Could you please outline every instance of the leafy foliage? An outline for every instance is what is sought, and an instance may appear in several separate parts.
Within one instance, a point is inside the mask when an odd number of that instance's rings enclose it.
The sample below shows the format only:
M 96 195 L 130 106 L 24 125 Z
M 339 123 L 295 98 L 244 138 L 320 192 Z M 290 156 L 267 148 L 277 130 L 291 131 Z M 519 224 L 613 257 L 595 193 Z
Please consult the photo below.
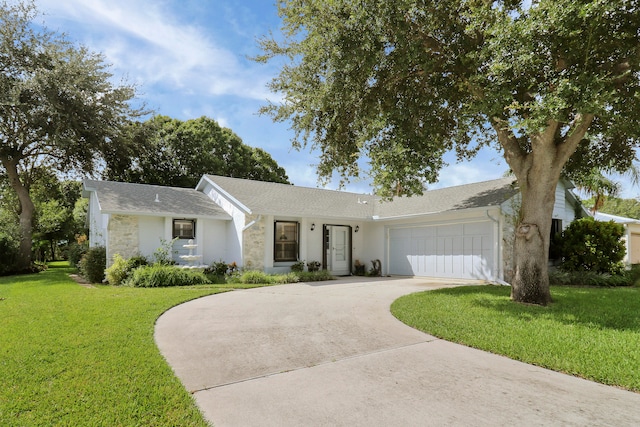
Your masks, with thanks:
M 278 121 L 290 120 L 296 133 L 294 146 L 311 145 L 321 150 L 319 176 L 329 178 L 333 170 L 352 175 L 359 174 L 358 156 L 367 154 L 380 194 L 421 193 L 424 182 L 435 182 L 444 152 L 455 147 L 461 159 L 475 154 L 478 144 L 495 144 L 495 130 L 510 131 L 515 150 L 532 151 L 532 137 L 547 127 L 550 119 L 559 121 L 558 142 L 575 129 L 583 113 L 595 114 L 592 130 L 580 144 L 580 155 L 573 157 L 568 170 L 628 167 L 635 156 L 633 149 L 638 137 L 637 114 L 640 104 L 637 97 L 639 60 L 636 31 L 640 12 L 622 1 L 603 2 L 541 1 L 527 7 L 522 1 L 430 3 L 401 0 L 392 2 L 339 0 L 333 2 L 280 0 L 283 41 L 265 37 L 260 43 L 264 53 L 257 58 L 260 62 L 283 56 L 291 61 L 271 83 L 272 90 L 284 93 L 285 102 L 262 109 Z
M 109 284 L 116 286 L 122 285 L 129 277 L 134 269 L 144 265 L 148 265 L 147 259 L 143 256 L 136 256 L 126 260 L 119 254 L 115 254 L 113 257 L 113 264 L 105 270 L 105 275 Z
M 0 3 L 0 127 L 0 166 L 17 198 L 16 212 L 20 217 L 20 251 L 19 264 L 25 268 L 30 265 L 31 257 L 34 212 L 35 208 L 30 193 L 29 177 L 35 169 L 50 168 L 68 173 L 73 170 L 92 173 L 96 161 L 104 157 L 104 153 L 118 150 L 113 145 L 115 137 L 125 122 L 141 114 L 141 111 L 132 109 L 129 104 L 134 95 L 134 87 L 125 85 L 115 86 L 103 57 L 71 42 L 39 25 L 32 25 L 37 13 L 34 2 L 27 0 Z M 54 216 L 42 216 L 41 226 L 49 233 L 57 230 L 64 218 Z
M 256 180 L 289 183 L 285 172 L 268 153 L 261 149 L 248 146 L 243 143 L 240 137 L 227 128 L 222 128 L 215 120 L 205 117 L 186 121 L 182 121 L 164 116 L 156 116 L 145 122 L 131 123 L 119 141 L 126 147 L 127 153 L 115 152 L 108 158 L 104 178 L 119 181 L 194 188 L 203 174 L 211 174 Z
M 128 286 L 139 287 L 165 287 L 198 285 L 211 283 L 207 277 L 202 272 L 169 265 L 157 264 L 142 266 L 133 270 L 131 274 L 124 284 Z
M 636 199 L 627 199 L 615 197 L 607 197 L 606 199 L 598 211 L 604 213 L 637 219 L 640 219 L 640 200 Z M 584 201 L 584 205 L 590 208 L 594 206 L 595 202 L 594 198 L 591 198 Z
M 80 261 L 79 265 L 79 269 L 82 276 L 92 283 L 101 283 L 105 277 L 106 259 L 106 248 L 102 246 L 89 248 Z
M 67 250 L 66 252 L 69 263 L 74 267 L 78 267 L 79 263 L 83 256 L 89 249 L 87 242 L 80 243 L 74 242 L 67 246 Z
M 299 272 L 304 271 L 305 266 L 305 262 L 303 261 L 298 261 L 294 263 L 293 263 L 290 268 L 292 272 Z
M 14 239 L 9 236 L 0 233 L 0 276 L 12 274 L 16 273 L 16 261 L 19 255 L 18 246 Z
M 591 218 L 582 218 L 572 222 L 562 233 L 562 247 L 563 261 L 561 265 L 562 270 L 577 272 L 589 271 L 596 273 L 606 273 L 611 274 L 620 273 L 623 267 L 621 262 L 625 254 L 625 246 L 621 239 L 624 234 L 624 228 L 621 224 L 617 224 L 612 221 L 608 222 L 596 221 Z
M 589 271 L 566 271 L 554 269 L 549 271 L 549 280 L 551 286 L 574 286 L 605 287 L 632 286 L 634 282 L 633 274 L 629 271 L 621 271 L 616 274 L 602 273 L 597 273 Z

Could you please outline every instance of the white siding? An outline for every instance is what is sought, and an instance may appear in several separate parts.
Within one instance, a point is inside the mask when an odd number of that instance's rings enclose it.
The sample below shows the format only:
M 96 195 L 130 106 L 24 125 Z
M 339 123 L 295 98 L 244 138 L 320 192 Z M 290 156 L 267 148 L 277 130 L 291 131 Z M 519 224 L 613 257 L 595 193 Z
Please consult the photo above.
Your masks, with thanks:
M 158 217 L 142 216 L 138 218 L 139 230 L 139 250 L 141 254 L 150 259 L 154 253 L 161 245 L 161 239 L 164 238 L 164 217 Z

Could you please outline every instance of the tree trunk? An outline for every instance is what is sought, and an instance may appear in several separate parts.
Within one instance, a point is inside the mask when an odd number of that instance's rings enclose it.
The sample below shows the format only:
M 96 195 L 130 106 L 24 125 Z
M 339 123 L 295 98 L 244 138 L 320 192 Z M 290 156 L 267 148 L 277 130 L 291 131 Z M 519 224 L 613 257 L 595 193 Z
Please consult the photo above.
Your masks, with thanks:
M 23 184 L 20 179 L 17 167 L 17 161 L 7 158 L 2 158 L 1 160 L 7 174 L 11 186 L 17 194 L 20 205 L 19 219 L 21 235 L 19 249 L 19 256 L 17 268 L 18 271 L 26 271 L 31 267 L 32 261 L 32 245 L 33 219 L 35 208 L 30 196 L 29 191 Z
M 519 219 L 515 229 L 514 260 L 514 277 L 511 289 L 511 299 L 518 302 L 545 305 L 551 302 L 548 273 L 548 257 L 553 209 L 555 198 L 555 191 L 558 179 L 531 179 L 527 185 L 521 185 L 522 197 Z

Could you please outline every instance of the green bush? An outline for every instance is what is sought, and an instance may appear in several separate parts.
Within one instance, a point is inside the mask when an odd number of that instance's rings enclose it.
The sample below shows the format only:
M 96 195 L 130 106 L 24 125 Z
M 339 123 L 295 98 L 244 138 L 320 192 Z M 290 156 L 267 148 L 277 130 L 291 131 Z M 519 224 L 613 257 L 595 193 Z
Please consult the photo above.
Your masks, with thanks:
M 19 250 L 18 245 L 16 241 L 10 237 L 5 235 L 0 235 L 0 275 L 8 275 L 16 273 L 15 268 L 17 264 L 18 259 L 19 255 Z
M 250 270 L 242 273 L 239 278 L 240 283 L 249 284 L 268 284 L 273 283 L 272 277 L 261 271 L 254 270 Z
M 596 273 L 620 274 L 624 267 L 622 263 L 625 253 L 625 246 L 621 239 L 624 234 L 624 228 L 621 224 L 617 224 L 612 221 L 608 222 L 596 221 L 591 218 L 582 218 L 572 222 L 562 233 L 562 252 L 563 260 L 561 266 L 563 270 L 571 272 L 579 272 L 590 271 Z
M 304 261 L 299 261 L 295 263 L 290 267 L 290 268 L 292 272 L 300 272 L 304 271 L 305 263 Z
M 139 266 L 148 265 L 147 259 L 143 256 L 135 256 L 127 260 L 126 260 L 119 254 L 115 254 L 113 258 L 113 263 L 105 272 L 107 280 L 111 285 L 118 286 L 124 283 L 133 270 Z
M 69 262 L 73 267 L 78 268 L 80 261 L 85 253 L 90 249 L 86 243 L 80 244 L 74 242 L 69 244 L 66 251 L 66 255 Z
M 628 277 L 629 277 L 630 283 L 633 286 L 640 286 L 640 264 L 633 264 L 630 269 L 627 273 Z
M 134 269 L 124 283 L 126 286 L 143 287 L 160 287 L 183 286 L 191 286 L 211 283 L 209 279 L 200 271 L 187 269 L 169 265 L 157 264 L 152 265 L 145 265 Z
M 551 286 L 575 286 L 608 287 L 629 286 L 634 283 L 633 275 L 631 271 L 626 271 L 617 274 L 597 273 L 588 271 L 578 272 L 571 272 L 554 269 L 549 271 L 549 281 Z
M 79 266 L 80 274 L 92 283 L 101 283 L 104 278 L 106 266 L 106 248 L 102 246 L 89 248 L 80 261 Z
M 334 280 L 335 278 L 326 270 L 318 270 L 320 271 L 305 272 L 295 273 L 298 277 L 298 282 L 304 282 L 323 281 Z
M 224 277 L 227 273 L 229 269 L 229 263 L 228 265 L 225 261 L 219 260 L 221 261 L 213 262 L 211 266 L 206 269 L 205 270 L 205 274 L 209 274 L 214 275 L 220 277 Z

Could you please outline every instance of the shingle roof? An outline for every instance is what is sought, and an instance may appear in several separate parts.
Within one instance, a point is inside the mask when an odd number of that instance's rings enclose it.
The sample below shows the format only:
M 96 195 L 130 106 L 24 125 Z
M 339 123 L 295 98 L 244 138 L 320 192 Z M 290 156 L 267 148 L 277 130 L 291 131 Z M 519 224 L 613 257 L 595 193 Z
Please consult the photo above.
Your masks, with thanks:
M 221 219 L 231 219 L 228 214 L 203 193 L 192 189 L 106 181 L 84 180 L 85 191 L 96 191 L 102 213 L 126 213 L 144 215 L 168 215 L 184 217 L 213 217 Z
M 518 192 L 512 177 L 428 191 L 421 196 L 405 197 L 396 198 L 389 202 L 383 202 L 376 196 L 345 192 L 233 178 L 205 174 L 206 178 L 217 185 L 231 196 L 255 213 L 293 216 L 298 217 L 310 216 L 361 219 L 370 219 L 374 217 L 382 219 L 500 205 Z
M 377 198 L 373 196 L 347 192 L 296 186 L 276 183 L 233 178 L 211 175 L 205 175 L 206 178 L 217 185 L 234 198 L 255 213 L 273 215 L 283 215 L 297 217 L 311 216 L 316 217 L 330 217 L 350 219 L 364 219 L 372 217 L 375 203 Z
M 519 192 L 515 178 L 508 177 L 499 179 L 427 191 L 422 196 L 404 197 L 394 198 L 392 202 L 382 202 L 378 209 L 378 216 L 380 219 L 398 217 L 434 213 L 474 208 L 479 208 L 499 205 Z

